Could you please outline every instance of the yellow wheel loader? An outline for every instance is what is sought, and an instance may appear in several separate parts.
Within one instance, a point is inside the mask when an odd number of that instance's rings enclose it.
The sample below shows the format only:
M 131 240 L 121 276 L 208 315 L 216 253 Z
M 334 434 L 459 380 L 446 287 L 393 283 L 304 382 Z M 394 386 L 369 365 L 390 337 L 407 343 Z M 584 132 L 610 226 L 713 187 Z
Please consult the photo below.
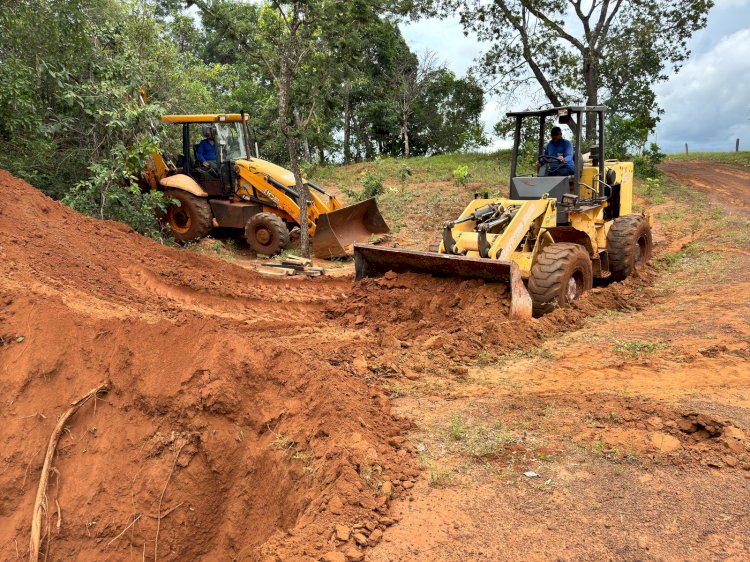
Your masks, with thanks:
M 515 122 L 509 198 L 491 198 L 476 196 L 458 218 L 444 224 L 442 239 L 437 253 L 390 249 L 369 245 L 354 244 L 356 278 L 379 276 L 388 271 L 429 273 L 438 276 L 454 276 L 503 282 L 510 285 L 512 297 L 510 316 L 516 318 L 540 316 L 579 298 L 583 292 L 592 287 L 594 278 L 624 279 L 643 266 L 651 257 L 652 243 L 650 225 L 646 216 L 632 213 L 633 163 L 605 159 L 604 119 L 606 108 L 602 106 L 569 106 L 541 110 L 507 113 Z M 579 155 L 582 135 L 581 119 L 587 113 L 596 117 L 598 144 L 590 147 L 590 159 L 578 158 L 572 175 L 547 176 L 548 166 L 542 165 L 538 176 L 517 176 L 523 121 L 530 118 L 539 122 L 538 152 L 542 161 L 546 140 L 545 127 L 554 118 L 574 131 L 574 155 Z M 557 159 L 552 157 L 549 164 L 554 165 Z
M 260 254 L 273 255 L 282 251 L 289 241 L 289 231 L 300 223 L 299 197 L 293 173 L 279 166 L 258 157 L 257 146 L 252 156 L 246 113 L 234 114 L 166 115 L 161 118 L 162 123 L 182 125 L 182 154 L 173 161 L 158 153 L 153 153 L 143 176 L 148 188 L 162 190 L 176 202 L 168 207 L 164 219 L 179 242 L 186 242 L 206 236 L 214 227 L 241 229 L 249 245 Z M 321 258 L 342 257 L 351 253 L 353 242 L 369 240 L 370 235 L 390 232 L 373 198 L 344 208 L 334 196 L 309 180 L 304 180 L 310 191 L 306 225 L 312 238 L 314 256 Z M 211 139 L 216 158 L 201 165 L 198 155 L 199 145 L 191 136 L 199 127 L 206 138 Z

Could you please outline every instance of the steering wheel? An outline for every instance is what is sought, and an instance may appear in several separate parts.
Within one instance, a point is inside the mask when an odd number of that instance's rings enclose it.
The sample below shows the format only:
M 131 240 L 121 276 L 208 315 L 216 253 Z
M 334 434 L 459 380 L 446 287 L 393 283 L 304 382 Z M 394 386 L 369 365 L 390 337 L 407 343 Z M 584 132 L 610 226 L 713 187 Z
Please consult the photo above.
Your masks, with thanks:
M 563 162 L 558 162 L 557 157 L 542 154 L 544 155 L 539 155 L 539 159 L 542 160 L 543 164 L 549 164 L 556 163 L 562 166 Z

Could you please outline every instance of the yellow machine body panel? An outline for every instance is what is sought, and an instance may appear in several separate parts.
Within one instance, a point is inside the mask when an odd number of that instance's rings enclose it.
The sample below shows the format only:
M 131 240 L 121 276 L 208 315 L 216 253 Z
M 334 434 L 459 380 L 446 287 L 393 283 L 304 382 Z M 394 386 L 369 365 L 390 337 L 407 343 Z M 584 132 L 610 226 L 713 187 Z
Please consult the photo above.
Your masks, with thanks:
M 502 198 L 486 199 L 477 198 L 471 201 L 463 212 L 450 228 L 451 238 L 447 245 L 445 236 L 439 247 L 438 252 L 475 258 L 486 258 L 512 261 L 518 264 L 522 278 L 528 277 L 534 257 L 540 246 L 538 242 L 544 235 L 546 229 L 556 226 L 557 202 L 553 199 L 545 198 L 534 200 L 514 200 Z M 489 206 L 497 206 L 499 216 L 508 216 L 507 220 L 498 225 L 497 232 L 477 232 L 475 216 L 479 215 Z

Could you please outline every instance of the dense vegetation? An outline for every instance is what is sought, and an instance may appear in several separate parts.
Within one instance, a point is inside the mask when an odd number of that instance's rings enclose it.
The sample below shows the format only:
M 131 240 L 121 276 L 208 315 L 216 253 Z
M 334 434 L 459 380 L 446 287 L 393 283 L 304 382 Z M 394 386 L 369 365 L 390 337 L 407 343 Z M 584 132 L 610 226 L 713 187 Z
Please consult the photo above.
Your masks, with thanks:
M 429 53 L 412 53 L 397 25 L 404 18 L 438 13 L 447 7 L 461 12 L 467 31 L 499 40 L 515 20 L 492 12 L 483 20 L 472 19 L 471 2 L 385 0 L 253 2 L 222 0 L 16 0 L 0 9 L 0 165 L 87 214 L 129 222 L 140 231 L 155 233 L 154 211 L 165 203 L 158 194 L 142 193 L 133 185 L 149 152 L 169 141 L 157 127 L 160 114 L 248 111 L 264 157 L 290 166 L 297 175 L 308 165 L 431 155 L 472 149 L 488 144 L 480 118 L 484 105 L 484 86 L 474 75 L 499 73 L 497 44 L 469 75 L 459 78 Z M 709 2 L 698 2 L 686 12 L 676 0 L 667 9 L 654 10 L 651 24 L 682 12 L 677 44 L 664 52 L 627 40 L 629 28 L 622 28 L 609 44 L 637 80 L 649 75 L 648 86 L 685 58 L 684 39 L 704 24 Z M 574 100 L 577 94 L 601 90 L 603 97 L 628 85 L 613 86 L 615 78 L 624 79 L 623 67 L 597 66 L 597 84 L 578 79 L 586 68 L 584 59 L 570 52 L 563 60 L 568 75 L 550 75 L 562 88 L 558 102 Z M 616 121 L 621 152 L 636 146 L 655 121 L 632 121 L 653 114 L 652 96 L 634 96 L 627 99 L 626 121 Z M 496 3 L 531 21 L 536 5 L 525 1 L 518 4 Z M 552 31 L 565 8 L 561 3 L 541 23 Z M 504 85 L 529 83 L 521 70 L 504 76 Z M 533 62 L 520 58 L 515 68 L 533 69 Z M 148 104 L 141 103 L 140 87 L 148 91 Z M 625 16 L 642 5 L 631 0 Z M 641 23 L 650 14 L 638 12 Z M 465 178 L 470 170 L 457 170 Z

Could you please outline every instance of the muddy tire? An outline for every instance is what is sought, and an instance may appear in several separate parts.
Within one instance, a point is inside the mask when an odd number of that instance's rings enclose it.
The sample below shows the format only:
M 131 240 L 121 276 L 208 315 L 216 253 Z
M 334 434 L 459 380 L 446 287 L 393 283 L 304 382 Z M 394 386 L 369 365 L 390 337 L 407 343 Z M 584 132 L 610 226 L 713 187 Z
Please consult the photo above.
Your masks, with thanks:
M 247 223 L 245 229 L 245 237 L 250 247 L 258 253 L 269 256 L 275 255 L 283 250 L 289 242 L 289 231 L 283 220 L 279 217 L 270 213 L 257 213 Z
M 607 235 L 607 246 L 610 271 L 614 280 L 619 281 L 623 280 L 644 266 L 652 256 L 653 244 L 650 226 L 646 217 L 639 215 L 627 215 L 615 219 Z
M 566 306 L 571 302 L 578 299 L 584 291 L 591 290 L 593 283 L 593 274 L 591 260 L 587 251 L 583 246 L 571 243 L 556 243 L 544 248 L 537 257 L 536 261 L 532 267 L 527 289 L 532 299 L 534 317 L 539 317 L 552 311 L 557 308 Z
M 169 226 L 175 239 L 179 242 L 187 242 L 204 237 L 211 231 L 213 218 L 211 209 L 207 199 L 195 196 L 185 191 L 177 189 L 165 190 L 165 197 L 177 200 L 180 204 L 170 204 L 163 217 L 163 222 Z

